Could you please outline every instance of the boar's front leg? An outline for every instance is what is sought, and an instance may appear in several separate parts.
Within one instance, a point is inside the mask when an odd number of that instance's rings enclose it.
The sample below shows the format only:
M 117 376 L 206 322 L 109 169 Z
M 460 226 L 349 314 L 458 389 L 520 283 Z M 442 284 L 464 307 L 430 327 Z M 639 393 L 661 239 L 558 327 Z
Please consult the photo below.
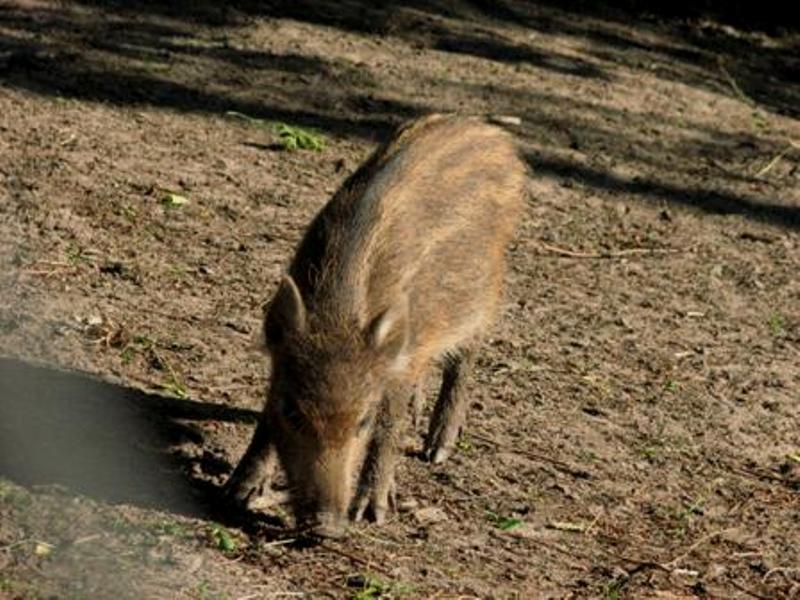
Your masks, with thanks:
M 239 507 L 247 507 L 265 493 L 270 484 L 276 461 L 276 455 L 269 431 L 269 426 L 262 416 L 247 450 L 225 485 L 224 494 L 227 501 Z
M 433 463 L 443 463 L 451 454 L 464 423 L 467 408 L 466 391 L 466 380 L 474 358 L 474 348 L 464 348 L 446 357 L 444 363 L 441 387 L 438 398 L 431 417 L 428 434 L 425 443 L 424 456 Z
M 356 521 L 360 521 L 368 509 L 376 523 L 381 524 L 385 522 L 386 518 L 396 507 L 395 468 L 400 438 L 404 427 L 410 390 L 407 385 L 396 384 L 389 387 L 385 392 L 360 477 L 357 494 L 353 506 L 353 516 Z

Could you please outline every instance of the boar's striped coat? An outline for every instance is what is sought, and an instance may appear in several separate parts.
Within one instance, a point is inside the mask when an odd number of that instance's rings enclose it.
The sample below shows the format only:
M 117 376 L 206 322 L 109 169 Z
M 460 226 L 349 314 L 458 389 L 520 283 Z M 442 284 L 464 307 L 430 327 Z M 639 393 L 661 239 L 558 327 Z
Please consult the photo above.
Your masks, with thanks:
M 434 360 L 443 360 L 442 384 L 425 443 L 426 456 L 436 463 L 446 459 L 454 445 L 465 414 L 464 379 L 476 345 L 497 312 L 504 272 L 504 254 L 522 211 L 526 171 L 508 134 L 477 119 L 433 114 L 405 126 L 349 178 L 313 221 L 265 314 L 264 331 L 273 366 L 268 402 L 253 440 L 226 487 L 235 502 L 246 503 L 267 484 L 274 450 L 288 476 L 292 501 L 298 519 L 320 535 L 337 535 L 349 517 L 359 519 L 368 508 L 374 519 L 382 522 L 394 501 L 394 467 L 397 442 L 404 423 L 409 400 Z

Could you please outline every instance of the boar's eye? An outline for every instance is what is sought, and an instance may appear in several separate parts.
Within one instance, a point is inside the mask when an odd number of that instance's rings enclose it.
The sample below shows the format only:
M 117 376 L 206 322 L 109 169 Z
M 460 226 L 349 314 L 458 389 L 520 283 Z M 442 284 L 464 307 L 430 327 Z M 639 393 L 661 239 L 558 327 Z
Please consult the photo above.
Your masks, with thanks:
M 367 428 L 370 424 L 372 420 L 372 416 L 370 412 L 359 421 L 358 425 L 358 429 L 359 433 L 363 433 Z
M 283 399 L 281 406 L 281 411 L 283 418 L 294 428 L 299 430 L 302 426 L 304 421 L 303 416 L 295 399 L 291 396 L 288 396 Z

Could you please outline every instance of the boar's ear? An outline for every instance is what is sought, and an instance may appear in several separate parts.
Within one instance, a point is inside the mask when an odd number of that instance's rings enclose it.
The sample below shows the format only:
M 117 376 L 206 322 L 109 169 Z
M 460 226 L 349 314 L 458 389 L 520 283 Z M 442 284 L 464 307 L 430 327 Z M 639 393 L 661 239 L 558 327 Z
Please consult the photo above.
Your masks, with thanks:
M 393 368 L 401 369 L 405 362 L 405 351 L 408 340 L 408 306 L 407 297 L 400 300 L 374 318 L 367 328 L 366 334 L 369 346 L 394 362 Z
M 288 332 L 298 333 L 304 331 L 306 319 L 306 310 L 298 288 L 293 280 L 289 275 L 285 275 L 276 293 L 266 311 L 264 326 L 265 343 L 269 346 L 279 344 Z

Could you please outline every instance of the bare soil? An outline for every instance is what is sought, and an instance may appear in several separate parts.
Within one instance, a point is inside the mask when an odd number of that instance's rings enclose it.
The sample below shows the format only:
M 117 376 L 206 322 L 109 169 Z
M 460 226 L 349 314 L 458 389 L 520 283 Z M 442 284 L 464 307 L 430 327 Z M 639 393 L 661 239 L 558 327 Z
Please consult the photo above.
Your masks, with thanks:
M 186 3 L 17 1 L 0 3 L 0 356 L 0 554 L 0 598 L 266 598 L 283 596 L 353 598 L 800 598 L 800 39 L 794 34 L 748 32 L 714 21 L 635 17 L 611 11 L 588 13 L 525 2 L 352 2 Z M 449 465 L 432 467 L 417 458 L 422 432 L 413 433 L 399 473 L 402 511 L 386 526 L 358 525 L 343 540 L 314 545 L 292 543 L 291 523 L 280 505 L 242 516 L 219 514 L 213 500 L 249 440 L 267 385 L 268 361 L 256 348 L 260 314 L 305 226 L 339 184 L 399 122 L 434 110 L 507 116 L 531 170 L 529 207 L 512 249 L 504 313 L 477 363 L 468 429 Z M 282 149 L 271 122 L 315 129 L 326 141 L 322 151 Z

